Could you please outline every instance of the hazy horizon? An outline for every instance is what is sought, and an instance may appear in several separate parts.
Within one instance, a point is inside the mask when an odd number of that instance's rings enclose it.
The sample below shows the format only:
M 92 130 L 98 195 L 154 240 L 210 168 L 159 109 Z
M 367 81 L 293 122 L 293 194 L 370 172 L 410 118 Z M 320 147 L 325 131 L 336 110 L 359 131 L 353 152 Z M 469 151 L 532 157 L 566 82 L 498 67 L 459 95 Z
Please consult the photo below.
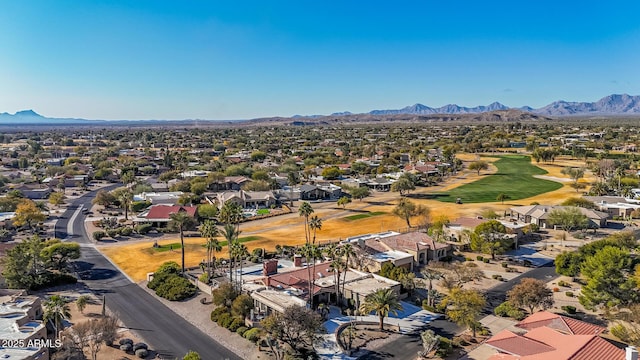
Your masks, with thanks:
M 579 4 L 545 1 L 525 5 L 504 1 L 428 4 L 422 1 L 349 3 L 345 2 L 302 3 L 290 1 L 271 3 L 248 1 L 239 6 L 234 3 L 147 1 L 128 3 L 28 0 L 0 5 L 0 42 L 3 52 L 0 62 L 0 113 L 30 109 L 51 118 L 81 118 L 106 120 L 179 119 L 236 120 L 278 116 L 328 114 L 344 111 L 362 113 L 377 109 L 397 109 L 417 103 L 438 107 L 453 103 L 469 107 L 499 102 L 510 107 L 532 106 L 536 109 L 557 100 L 576 101 L 595 101 L 610 94 L 640 94 L 640 75 L 636 65 L 640 59 L 640 24 L 635 17 L 640 3 L 623 1 L 603 4 L 591 0 Z

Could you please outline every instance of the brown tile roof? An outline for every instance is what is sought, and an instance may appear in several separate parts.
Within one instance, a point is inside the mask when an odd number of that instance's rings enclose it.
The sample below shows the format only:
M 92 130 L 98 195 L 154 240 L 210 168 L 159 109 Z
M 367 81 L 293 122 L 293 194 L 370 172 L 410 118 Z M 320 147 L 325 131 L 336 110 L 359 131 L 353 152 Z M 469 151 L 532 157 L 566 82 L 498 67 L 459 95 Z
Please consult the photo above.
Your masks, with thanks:
M 153 205 L 146 216 L 147 219 L 169 219 L 171 215 L 180 211 L 185 211 L 189 216 L 195 217 L 197 207 L 193 206 L 189 206 L 169 205 L 159 204 L 157 205 Z
M 479 225 L 489 220 L 485 219 L 466 217 L 461 217 L 451 222 L 451 225 L 458 225 L 466 228 L 473 229 Z
M 428 234 L 420 232 L 410 232 L 403 234 L 383 238 L 378 241 L 382 242 L 392 250 L 409 251 L 416 251 L 416 249 L 422 250 L 428 248 L 432 249 L 432 250 L 445 248 L 450 245 L 435 242 Z
M 523 356 L 537 354 L 556 350 L 553 347 L 521 335 L 516 334 L 508 330 L 504 330 L 497 334 L 485 343 L 504 352 L 511 354 L 515 354 Z

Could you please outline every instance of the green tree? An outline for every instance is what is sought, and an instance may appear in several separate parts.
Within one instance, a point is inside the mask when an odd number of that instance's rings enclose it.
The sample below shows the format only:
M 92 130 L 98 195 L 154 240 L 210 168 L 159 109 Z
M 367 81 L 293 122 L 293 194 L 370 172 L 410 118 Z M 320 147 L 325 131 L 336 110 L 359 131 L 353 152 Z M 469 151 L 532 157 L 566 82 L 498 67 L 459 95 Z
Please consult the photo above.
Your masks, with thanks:
M 581 272 L 587 281 L 587 283 L 582 289 L 582 293 L 579 297 L 580 303 L 588 309 L 594 309 L 599 307 L 603 307 L 609 309 L 622 306 L 624 307 L 637 302 L 640 298 L 638 292 L 637 285 L 633 277 L 634 263 L 632 258 L 628 251 L 612 246 L 606 246 L 593 255 L 586 258 L 581 267 Z
M 370 195 L 370 190 L 369 188 L 365 186 L 366 187 L 359 187 L 352 189 L 350 193 L 353 198 L 358 200 L 360 201 Z
M 435 299 L 433 291 L 433 280 L 439 280 L 443 277 L 442 273 L 434 269 L 426 267 L 421 271 L 422 277 L 427 282 L 428 286 L 427 291 L 427 304 L 432 307 L 434 306 L 434 301 Z
M 182 274 L 185 275 L 185 257 L 184 234 L 184 230 L 188 229 L 194 225 L 195 221 L 193 217 L 189 215 L 186 211 L 179 211 L 170 215 L 170 227 L 178 230 L 180 238 L 181 246 L 181 266 Z
M 544 281 L 531 278 L 524 278 L 507 293 L 507 298 L 510 303 L 518 307 L 527 307 L 532 315 L 535 308 L 542 308 L 543 310 L 551 307 L 554 301 L 552 292 L 546 285 Z
M 46 219 L 46 215 L 38 208 L 36 203 L 31 200 L 27 199 L 22 199 L 17 205 L 14 218 L 13 217 L 12 222 L 15 226 L 19 227 L 27 225 L 29 229 L 33 230 L 33 225 L 42 222 Z
M 323 169 L 321 175 L 322 173 L 323 178 L 327 180 L 334 180 L 339 178 L 342 174 L 342 173 L 338 167 L 333 166 L 331 167 L 327 167 Z
M 510 197 L 510 196 L 504 193 L 500 193 L 496 198 L 496 201 L 500 201 L 503 205 L 504 203 L 504 201 L 509 199 Z
M 473 251 L 480 252 L 491 255 L 492 259 L 495 259 L 495 255 L 504 253 L 512 244 L 511 240 L 506 237 L 506 227 L 497 220 L 490 220 L 479 225 L 474 229 L 474 233 L 471 238 L 470 246 Z
M 443 300 L 443 305 L 446 306 L 446 316 L 458 325 L 465 326 L 472 330 L 474 339 L 476 336 L 476 331 L 479 323 L 477 320 L 486 304 L 486 301 L 482 295 L 476 290 L 469 290 L 458 288 L 454 288 Z
M 55 338 L 57 339 L 60 331 L 63 329 L 63 320 L 71 318 L 70 308 L 66 301 L 59 295 L 53 295 L 43 303 L 43 321 L 48 322 L 52 322 L 54 326 L 55 330 Z
M 408 228 L 412 227 L 410 221 L 411 217 L 428 215 L 429 209 L 422 205 L 417 205 L 408 199 L 406 198 L 401 198 L 399 202 L 393 210 L 393 214 L 401 218 L 406 221 Z
M 75 302 L 78 309 L 82 314 L 85 308 L 89 300 L 89 297 L 86 295 L 80 295 L 76 300 L 76 302 Z
M 95 197 L 92 201 L 93 204 L 102 205 L 102 206 L 107 207 L 115 203 L 116 200 L 114 196 L 109 192 L 105 190 L 99 190 Z
M 391 191 L 400 193 L 400 197 L 408 193 L 413 190 L 415 190 L 415 184 L 407 177 L 401 176 L 401 177 L 391 185 Z
M 124 187 L 114 190 L 113 194 L 115 198 L 119 202 L 120 206 L 125 212 L 125 220 L 128 220 L 128 212 L 133 201 L 133 194 L 130 189 Z
M 346 205 L 352 202 L 350 198 L 346 196 L 341 196 L 337 201 L 337 205 L 343 207 L 343 209 L 346 209 Z
M 80 257 L 80 244 L 73 242 L 61 242 L 57 240 L 46 242 L 47 246 L 42 249 L 39 256 L 46 262 L 47 267 L 60 271 L 66 272 L 69 261 Z
M 209 219 L 213 219 L 217 217 L 219 212 L 219 211 L 216 205 L 210 204 L 199 204 L 197 207 L 197 211 L 198 215 L 200 218 Z
M 65 198 L 64 194 L 58 192 L 54 192 L 52 193 L 51 193 L 48 200 L 51 205 L 59 206 L 63 204 L 64 204 L 64 200 Z
M 243 319 L 250 315 L 251 310 L 254 308 L 254 300 L 249 295 L 245 294 L 240 294 L 233 300 L 231 308 L 232 314 L 236 316 L 242 317 Z
M 228 223 L 223 227 L 223 236 L 227 242 L 227 246 L 229 258 L 229 272 L 230 282 L 235 285 L 233 278 L 234 261 L 233 244 L 235 243 L 239 236 L 240 231 L 232 224 Z
M 475 161 L 469 164 L 469 170 L 474 171 L 476 171 L 478 176 L 480 175 L 480 171 L 489 169 L 489 165 L 486 161 L 478 160 L 479 161 Z
M 396 314 L 403 309 L 396 293 L 391 289 L 380 289 L 370 294 L 365 297 L 365 301 L 361 304 L 360 309 L 361 314 L 368 314 L 374 312 L 379 318 L 379 329 L 384 331 L 384 318 L 391 313 Z
M 556 267 L 556 272 L 561 275 L 576 277 L 580 274 L 580 270 L 582 263 L 584 259 L 580 253 L 574 252 L 568 252 L 564 251 L 556 257 L 554 262 Z
M 584 215 L 580 209 L 576 207 L 567 207 L 563 208 L 556 208 L 550 211 L 547 218 L 547 222 L 551 225 L 559 226 L 565 233 L 569 233 L 575 230 L 581 229 L 585 229 L 589 227 L 589 220 L 586 215 Z

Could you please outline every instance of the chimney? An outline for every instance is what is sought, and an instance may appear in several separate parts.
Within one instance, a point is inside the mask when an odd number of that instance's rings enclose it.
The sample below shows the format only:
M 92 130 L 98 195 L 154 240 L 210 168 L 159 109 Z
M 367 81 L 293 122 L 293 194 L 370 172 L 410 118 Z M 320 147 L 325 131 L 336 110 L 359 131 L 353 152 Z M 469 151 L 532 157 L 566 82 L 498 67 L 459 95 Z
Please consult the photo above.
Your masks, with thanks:
M 294 267 L 302 267 L 302 256 L 300 255 L 294 255 Z
M 627 346 L 626 349 L 625 360 L 638 360 L 638 352 L 634 346 Z
M 271 259 L 273 260 L 268 260 L 263 262 L 263 275 L 265 276 L 272 275 L 277 273 L 278 264 L 278 260 L 276 259 Z

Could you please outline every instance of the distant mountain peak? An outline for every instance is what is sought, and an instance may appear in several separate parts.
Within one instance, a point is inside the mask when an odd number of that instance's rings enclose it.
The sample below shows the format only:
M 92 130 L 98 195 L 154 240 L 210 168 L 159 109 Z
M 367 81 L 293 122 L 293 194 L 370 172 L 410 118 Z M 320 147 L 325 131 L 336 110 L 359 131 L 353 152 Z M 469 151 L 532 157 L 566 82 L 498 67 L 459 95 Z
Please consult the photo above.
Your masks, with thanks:
M 19 111 L 14 114 L 14 116 L 24 116 L 39 117 L 43 117 L 31 109 L 27 110 L 25 110 Z

